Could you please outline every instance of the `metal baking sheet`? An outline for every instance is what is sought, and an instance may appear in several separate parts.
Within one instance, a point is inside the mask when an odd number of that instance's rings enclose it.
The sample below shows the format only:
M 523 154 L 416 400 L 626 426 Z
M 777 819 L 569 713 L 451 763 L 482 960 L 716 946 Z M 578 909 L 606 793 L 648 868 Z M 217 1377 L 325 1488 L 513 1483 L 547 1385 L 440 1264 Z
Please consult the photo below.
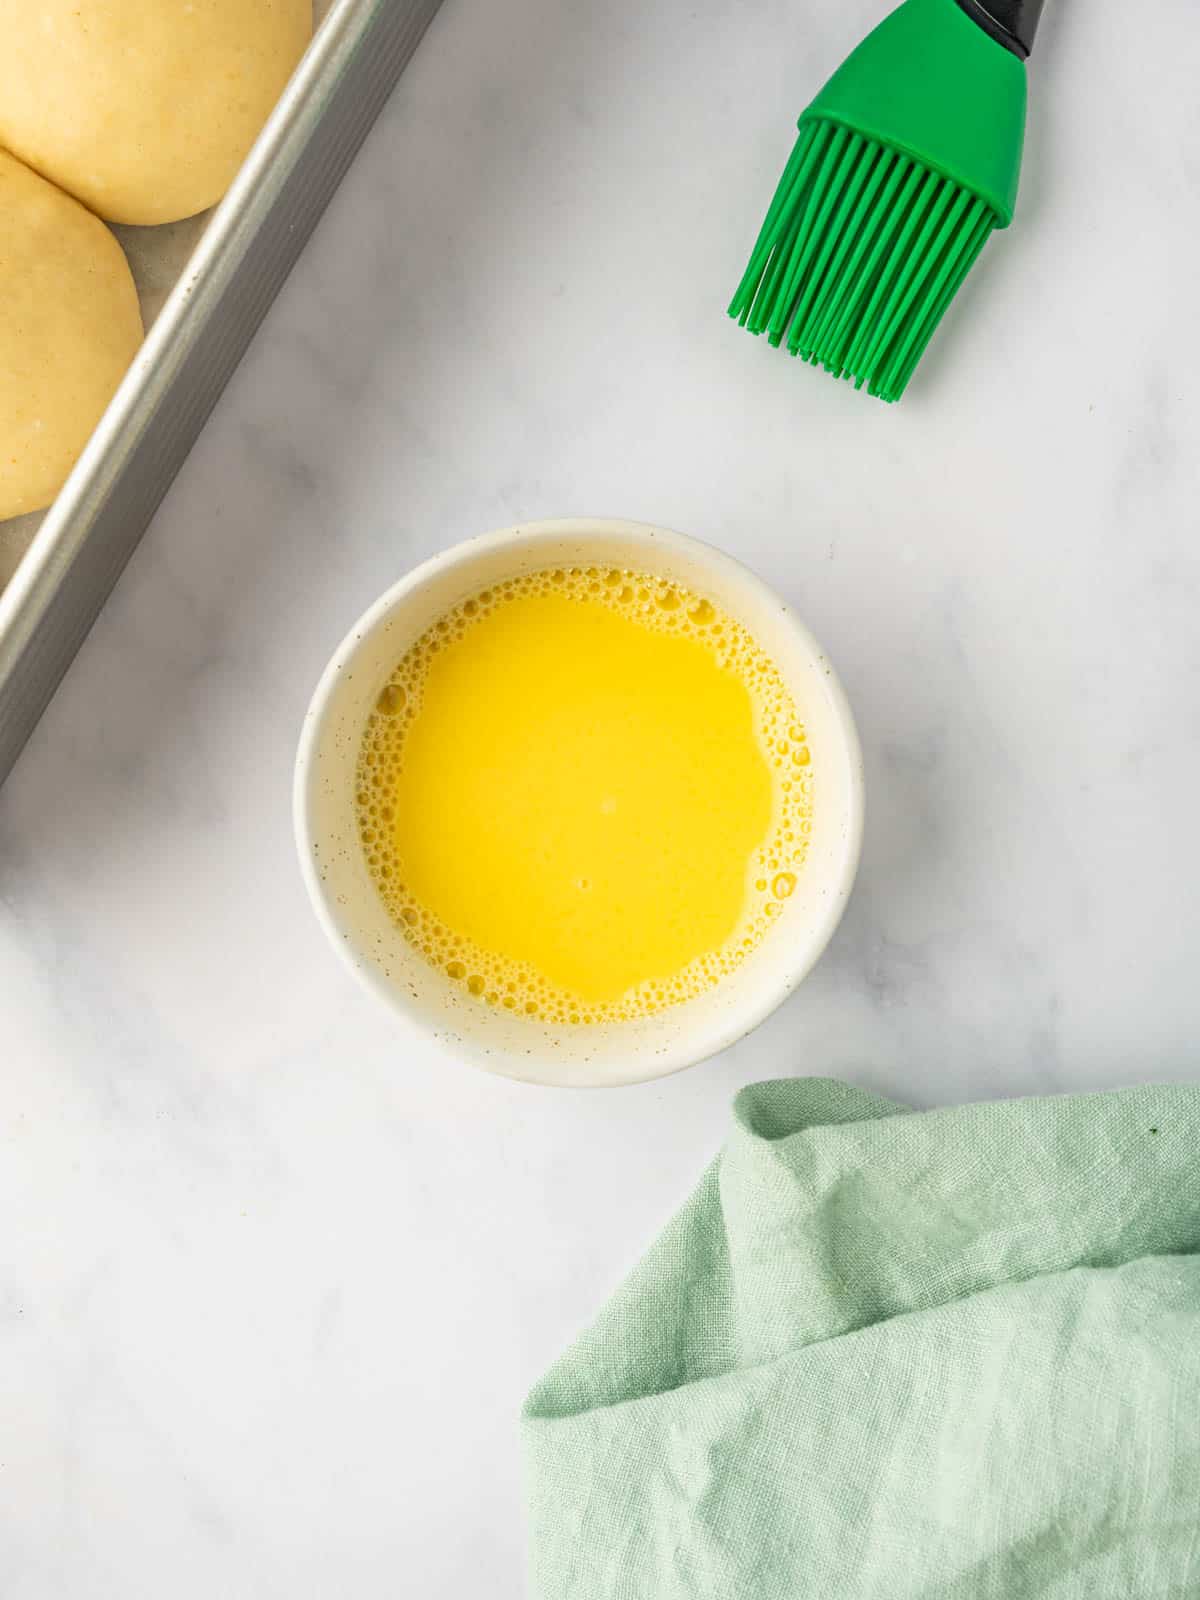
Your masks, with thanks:
M 115 228 L 131 260 L 148 331 L 144 345 L 56 502 L 43 514 L 0 522 L 0 783 L 4 780 L 94 621 L 273 299 L 437 9 L 441 0 L 317 0 L 315 39 L 225 199 L 211 213 L 163 228 Z

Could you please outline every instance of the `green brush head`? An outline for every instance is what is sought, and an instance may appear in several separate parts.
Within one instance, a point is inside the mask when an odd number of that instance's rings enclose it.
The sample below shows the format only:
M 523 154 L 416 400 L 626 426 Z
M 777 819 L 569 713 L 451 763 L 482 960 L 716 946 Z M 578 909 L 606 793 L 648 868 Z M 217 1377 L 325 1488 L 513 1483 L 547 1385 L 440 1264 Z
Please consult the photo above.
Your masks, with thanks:
M 899 399 L 939 322 L 992 231 L 1012 220 L 1019 180 L 1026 106 L 1026 75 L 1017 40 L 1003 42 L 975 16 L 979 0 L 906 0 L 851 55 L 800 118 L 800 135 L 729 313 L 745 327 L 834 374 L 888 401 Z

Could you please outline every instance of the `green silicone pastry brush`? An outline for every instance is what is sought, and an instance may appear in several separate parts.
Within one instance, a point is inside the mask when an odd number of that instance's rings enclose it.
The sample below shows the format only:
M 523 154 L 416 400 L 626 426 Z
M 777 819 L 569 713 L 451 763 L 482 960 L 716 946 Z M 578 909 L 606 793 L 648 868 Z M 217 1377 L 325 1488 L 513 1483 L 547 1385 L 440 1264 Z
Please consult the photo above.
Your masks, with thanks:
M 770 341 L 889 402 L 900 398 L 939 322 L 991 233 L 1012 221 L 1019 180 L 1026 109 L 1026 59 L 1032 47 L 1044 0 L 904 0 L 843 64 L 800 117 L 798 139 L 729 314 Z

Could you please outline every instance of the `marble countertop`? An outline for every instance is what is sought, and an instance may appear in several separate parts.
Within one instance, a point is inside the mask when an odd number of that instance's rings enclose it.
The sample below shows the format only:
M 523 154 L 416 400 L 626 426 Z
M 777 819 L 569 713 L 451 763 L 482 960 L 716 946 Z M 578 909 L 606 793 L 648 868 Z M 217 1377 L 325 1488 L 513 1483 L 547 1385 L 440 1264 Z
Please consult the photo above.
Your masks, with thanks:
M 834 1073 L 916 1105 L 1200 1076 L 1200 579 L 1197 243 L 1200 163 L 1192 0 L 1164 0 L 1132 30 L 1118 0 L 1051 0 L 1033 66 L 1029 151 L 1018 225 L 989 246 L 903 406 L 887 409 L 754 344 L 722 317 L 807 93 L 879 14 L 878 0 L 799 5 L 773 0 L 449 0 L 0 798 L 0 1135 L 0 1591 L 6 1600 L 375 1596 L 513 1600 L 524 1593 L 514 1417 L 526 1387 L 652 1238 L 722 1139 L 733 1090 L 766 1074 Z M 314 682 L 346 626 L 399 573 L 460 537 L 521 519 L 580 513 L 632 516 L 697 533 L 749 561 L 797 606 L 839 666 L 865 739 L 869 816 L 861 879 L 845 923 L 817 972 L 767 1025 L 716 1062 L 657 1086 L 589 1096 L 524 1089 L 436 1058 L 354 986 L 322 942 L 294 865 L 288 793 L 297 731 Z

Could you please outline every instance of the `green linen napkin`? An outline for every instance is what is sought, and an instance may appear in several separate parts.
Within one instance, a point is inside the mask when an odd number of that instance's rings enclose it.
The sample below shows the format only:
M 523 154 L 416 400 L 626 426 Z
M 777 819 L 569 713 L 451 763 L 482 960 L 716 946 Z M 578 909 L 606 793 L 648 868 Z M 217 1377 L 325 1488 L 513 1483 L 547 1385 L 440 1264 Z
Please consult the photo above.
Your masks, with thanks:
M 533 1391 L 523 1419 L 535 1588 L 544 1600 L 1016 1600 L 1144 1600 L 1200 1594 L 1200 1086 L 999 1103 L 921 1114 L 830 1080 L 796 1080 L 759 1085 L 738 1096 L 733 1137 L 692 1198 L 592 1328 Z

